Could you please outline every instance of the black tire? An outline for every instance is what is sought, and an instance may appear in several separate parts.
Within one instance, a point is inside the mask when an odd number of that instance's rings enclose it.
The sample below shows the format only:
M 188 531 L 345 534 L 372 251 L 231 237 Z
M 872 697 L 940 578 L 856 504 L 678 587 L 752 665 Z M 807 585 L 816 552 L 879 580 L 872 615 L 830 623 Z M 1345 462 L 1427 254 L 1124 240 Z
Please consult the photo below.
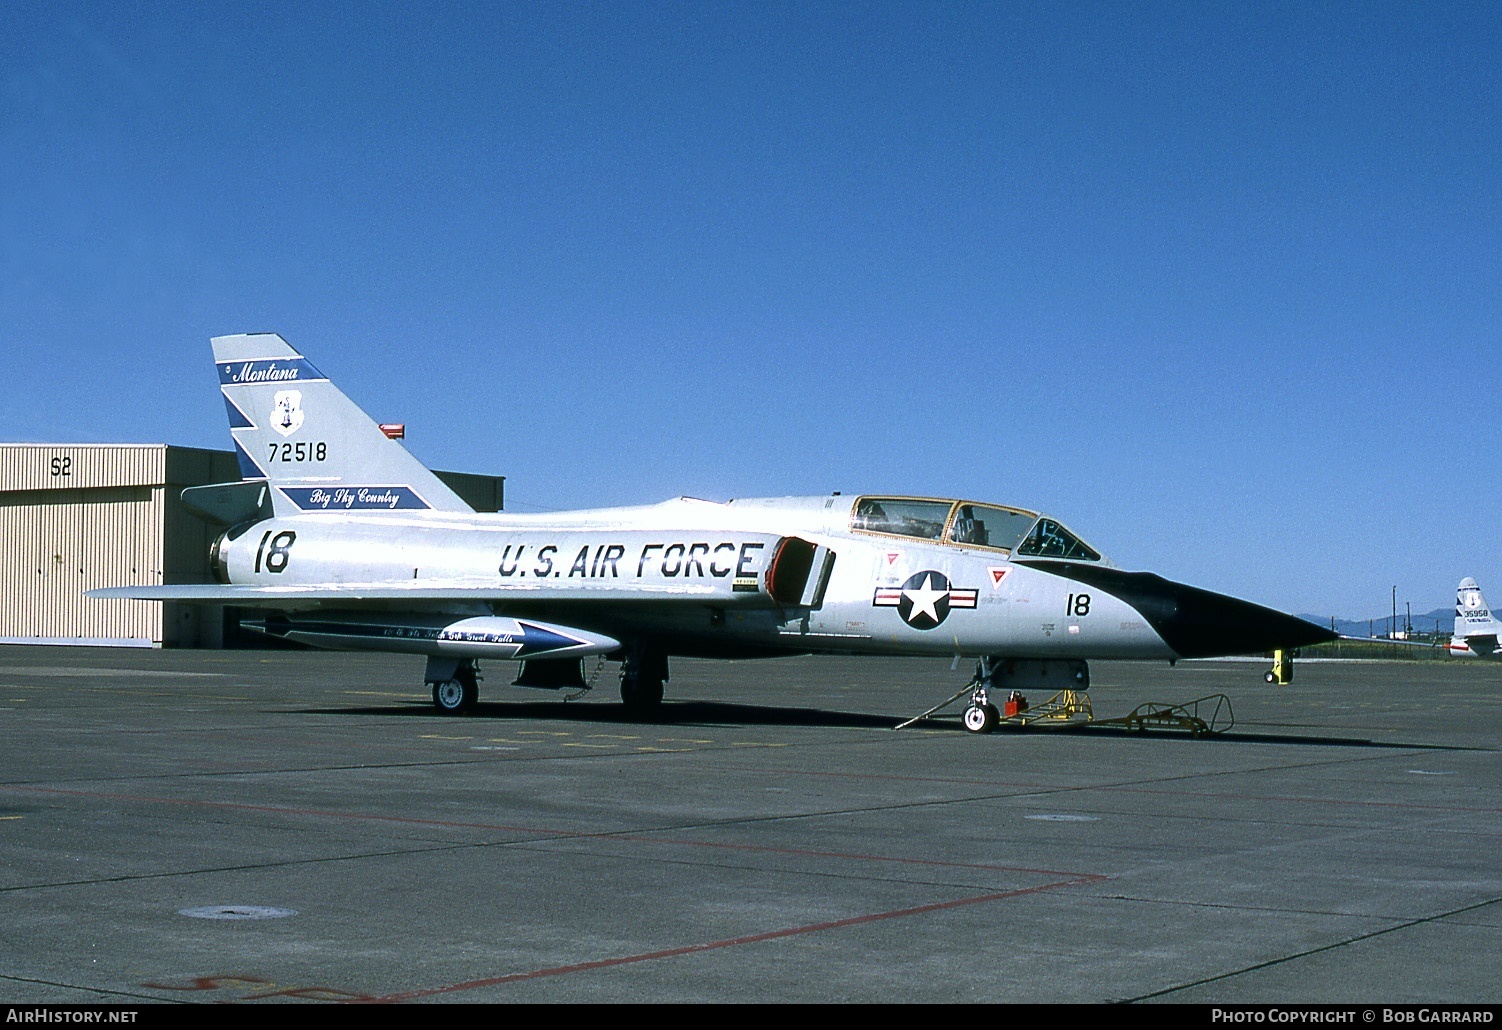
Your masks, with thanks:
M 454 679 L 433 684 L 433 704 L 439 714 L 450 715 L 466 714 L 474 705 L 477 699 L 478 690 L 475 682 L 462 679 Z
M 622 679 L 620 691 L 622 702 L 629 712 L 636 714 L 653 712 L 660 707 L 663 697 L 663 681 L 652 677 L 634 676 L 628 675 Z
M 964 711 L 963 722 L 966 730 L 973 733 L 982 734 L 991 732 L 997 724 L 998 718 L 997 710 L 991 705 L 982 706 L 972 705 Z

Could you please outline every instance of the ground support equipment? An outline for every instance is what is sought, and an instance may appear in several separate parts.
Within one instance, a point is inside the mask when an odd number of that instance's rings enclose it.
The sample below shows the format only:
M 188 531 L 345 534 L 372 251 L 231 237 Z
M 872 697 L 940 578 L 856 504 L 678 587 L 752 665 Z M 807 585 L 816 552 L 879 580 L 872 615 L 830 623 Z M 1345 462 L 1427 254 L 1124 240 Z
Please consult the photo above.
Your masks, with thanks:
M 970 681 L 951 697 L 921 714 L 898 725 L 895 729 L 903 729 L 936 714 L 968 695 L 963 721 L 965 728 L 973 733 L 988 733 L 1004 723 L 1022 727 L 1041 719 L 1056 722 L 1088 722 L 1093 716 L 1088 694 L 1089 676 L 1087 663 L 1076 660 L 1030 660 L 982 657 Z M 1038 689 L 1069 683 L 1040 705 L 1030 707 L 1021 689 Z M 1001 697 L 1007 691 L 1002 707 L 998 707 L 991 696 Z
M 1234 725 L 1234 715 L 1229 698 L 1223 694 L 1205 696 L 1180 705 L 1149 703 L 1141 704 L 1125 717 L 1097 721 L 1094 725 L 1124 728 L 1142 732 L 1152 729 L 1171 729 L 1188 730 L 1194 738 L 1226 732 Z

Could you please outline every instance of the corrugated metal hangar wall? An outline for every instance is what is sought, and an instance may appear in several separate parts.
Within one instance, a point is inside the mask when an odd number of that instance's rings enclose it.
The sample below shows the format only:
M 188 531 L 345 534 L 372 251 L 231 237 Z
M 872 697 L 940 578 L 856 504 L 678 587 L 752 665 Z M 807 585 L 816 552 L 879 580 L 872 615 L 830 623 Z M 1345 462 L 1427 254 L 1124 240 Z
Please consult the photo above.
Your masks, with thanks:
M 212 582 L 208 561 L 209 545 L 226 527 L 200 519 L 184 507 L 179 496 L 185 487 L 239 481 L 239 469 L 232 452 L 159 445 L 0 444 L 0 551 L 7 559 L 0 563 L 0 643 L 192 647 L 223 647 L 227 636 L 224 609 L 209 606 L 85 598 L 84 591 L 103 586 Z M 436 473 L 478 511 L 499 511 L 503 504 L 503 477 Z M 228 636 L 237 637 L 231 616 Z

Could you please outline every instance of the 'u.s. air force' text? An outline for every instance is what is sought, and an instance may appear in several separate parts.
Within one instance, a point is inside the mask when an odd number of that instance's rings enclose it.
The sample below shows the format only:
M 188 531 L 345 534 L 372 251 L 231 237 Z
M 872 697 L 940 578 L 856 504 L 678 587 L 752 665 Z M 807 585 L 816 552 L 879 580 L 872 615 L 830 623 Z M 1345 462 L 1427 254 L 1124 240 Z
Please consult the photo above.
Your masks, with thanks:
M 733 575 L 737 578 L 756 575 L 764 542 L 713 542 L 648 543 L 641 546 L 640 553 L 627 558 L 627 545 L 616 543 L 581 545 L 569 564 L 567 554 L 561 555 L 559 545 L 549 544 L 534 547 L 528 544 L 506 545 L 502 551 L 498 568 L 500 577 L 535 578 L 707 577 L 720 578 Z

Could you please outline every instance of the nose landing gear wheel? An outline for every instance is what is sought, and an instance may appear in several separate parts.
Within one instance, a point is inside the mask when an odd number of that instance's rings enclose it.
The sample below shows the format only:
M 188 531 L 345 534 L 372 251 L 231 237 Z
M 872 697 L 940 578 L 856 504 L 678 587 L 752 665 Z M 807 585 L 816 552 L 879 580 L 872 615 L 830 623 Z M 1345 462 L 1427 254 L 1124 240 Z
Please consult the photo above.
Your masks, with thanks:
M 994 705 L 972 705 L 965 710 L 963 720 L 965 728 L 972 733 L 982 734 L 991 732 L 999 724 L 999 713 Z

